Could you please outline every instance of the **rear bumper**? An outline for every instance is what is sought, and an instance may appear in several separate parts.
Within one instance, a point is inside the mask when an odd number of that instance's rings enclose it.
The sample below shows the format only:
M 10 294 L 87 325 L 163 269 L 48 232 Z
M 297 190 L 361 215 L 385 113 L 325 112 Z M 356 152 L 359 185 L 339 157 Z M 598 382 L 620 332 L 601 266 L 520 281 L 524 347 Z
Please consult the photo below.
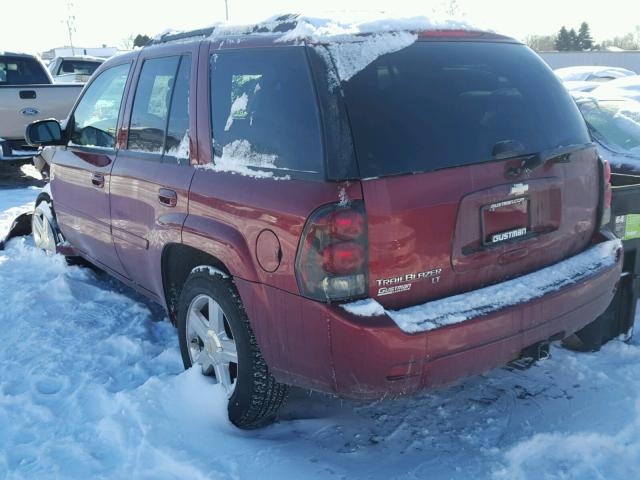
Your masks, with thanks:
M 577 282 L 537 298 L 472 319 L 424 332 L 409 334 L 402 331 L 387 314 L 359 318 L 338 306 L 322 304 L 264 285 L 235 279 L 263 354 L 273 374 L 282 382 L 333 393 L 353 399 L 370 399 L 407 394 L 445 384 L 501 366 L 518 357 L 523 348 L 551 338 L 564 338 L 588 324 L 605 311 L 613 297 L 621 272 L 622 252 L 615 252 L 615 258 L 610 265 Z
M 37 148 L 25 146 L 25 140 L 6 140 L 0 138 L 0 161 L 8 160 L 6 161 L 28 159 L 34 157 L 38 152 Z

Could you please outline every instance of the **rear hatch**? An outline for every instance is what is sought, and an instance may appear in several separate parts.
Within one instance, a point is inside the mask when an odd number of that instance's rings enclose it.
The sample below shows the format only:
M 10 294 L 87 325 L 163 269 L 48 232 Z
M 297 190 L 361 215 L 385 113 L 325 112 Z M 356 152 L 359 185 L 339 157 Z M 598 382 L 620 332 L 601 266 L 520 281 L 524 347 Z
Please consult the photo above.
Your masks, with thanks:
M 369 295 L 388 308 L 398 308 L 487 286 L 553 264 L 586 248 L 596 229 L 600 189 L 598 157 L 577 107 L 550 69 L 528 47 L 513 42 L 448 40 L 418 41 L 405 49 L 381 56 L 342 85 L 354 139 L 368 221 L 369 259 Z

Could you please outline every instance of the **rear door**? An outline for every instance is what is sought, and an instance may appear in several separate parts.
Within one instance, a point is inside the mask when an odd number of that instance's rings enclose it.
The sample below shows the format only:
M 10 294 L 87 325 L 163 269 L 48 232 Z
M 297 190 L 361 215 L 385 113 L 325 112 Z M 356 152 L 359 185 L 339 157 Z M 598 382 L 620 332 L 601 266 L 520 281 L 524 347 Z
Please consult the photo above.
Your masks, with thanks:
M 346 82 L 342 82 L 353 133 L 369 223 L 370 295 L 391 309 L 479 288 L 550 265 L 584 249 L 595 231 L 599 197 L 598 157 L 574 102 L 543 61 L 523 45 L 503 42 L 419 41 L 406 49 L 382 56 Z
M 116 157 L 116 134 L 120 109 L 128 84 L 131 62 L 127 62 L 104 69 L 87 88 L 74 111 L 67 128 L 70 138 L 68 145 L 56 150 L 51 171 L 51 186 L 58 222 L 65 237 L 71 244 L 98 264 L 122 274 L 120 262 L 116 255 L 111 236 L 110 221 L 109 190 L 113 163 Z
M 163 48 L 161 57 L 152 51 L 141 54 L 135 81 L 135 94 L 130 96 L 125 115 L 129 122 L 126 148 L 120 150 L 112 174 L 111 191 L 111 223 L 115 247 L 128 275 L 136 284 L 153 293 L 160 294 L 162 290 L 160 267 L 162 248 L 168 243 L 181 241 L 181 228 L 188 211 L 188 189 L 194 172 L 189 160 L 196 157 L 195 146 L 191 132 L 195 132 L 195 118 L 191 122 L 189 112 L 196 112 L 195 96 L 190 95 L 190 84 L 194 74 L 198 44 L 192 44 L 171 49 Z

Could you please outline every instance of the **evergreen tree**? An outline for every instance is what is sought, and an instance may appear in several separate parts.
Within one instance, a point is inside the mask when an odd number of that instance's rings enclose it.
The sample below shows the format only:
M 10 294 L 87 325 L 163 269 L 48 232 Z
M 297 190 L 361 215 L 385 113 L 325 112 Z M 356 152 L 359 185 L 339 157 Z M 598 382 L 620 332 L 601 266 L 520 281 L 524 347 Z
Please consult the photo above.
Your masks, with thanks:
M 143 47 L 147 45 L 151 40 L 150 36 L 139 34 L 135 37 L 133 45 L 135 47 Z
M 581 49 L 579 45 L 578 35 L 573 27 L 568 33 L 569 39 L 569 50 L 572 51 L 576 51 Z
M 589 50 L 593 48 L 594 44 L 593 39 L 591 35 L 589 26 L 588 26 L 587 22 L 582 22 L 582 23 L 579 29 L 578 36 L 578 45 L 580 50 Z
M 562 26 L 557 35 L 555 42 L 555 46 L 556 50 L 561 51 L 566 51 L 570 49 L 570 40 L 569 33 L 564 25 Z

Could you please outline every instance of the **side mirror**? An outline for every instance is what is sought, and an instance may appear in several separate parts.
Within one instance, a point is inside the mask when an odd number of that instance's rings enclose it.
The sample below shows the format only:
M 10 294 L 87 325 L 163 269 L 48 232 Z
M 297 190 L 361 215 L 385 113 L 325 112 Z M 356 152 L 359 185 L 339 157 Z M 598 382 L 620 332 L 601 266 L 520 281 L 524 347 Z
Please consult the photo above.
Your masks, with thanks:
M 64 144 L 62 131 L 60 123 L 56 120 L 52 119 L 47 119 L 33 122 L 27 126 L 25 136 L 29 145 L 36 146 L 62 145 Z

